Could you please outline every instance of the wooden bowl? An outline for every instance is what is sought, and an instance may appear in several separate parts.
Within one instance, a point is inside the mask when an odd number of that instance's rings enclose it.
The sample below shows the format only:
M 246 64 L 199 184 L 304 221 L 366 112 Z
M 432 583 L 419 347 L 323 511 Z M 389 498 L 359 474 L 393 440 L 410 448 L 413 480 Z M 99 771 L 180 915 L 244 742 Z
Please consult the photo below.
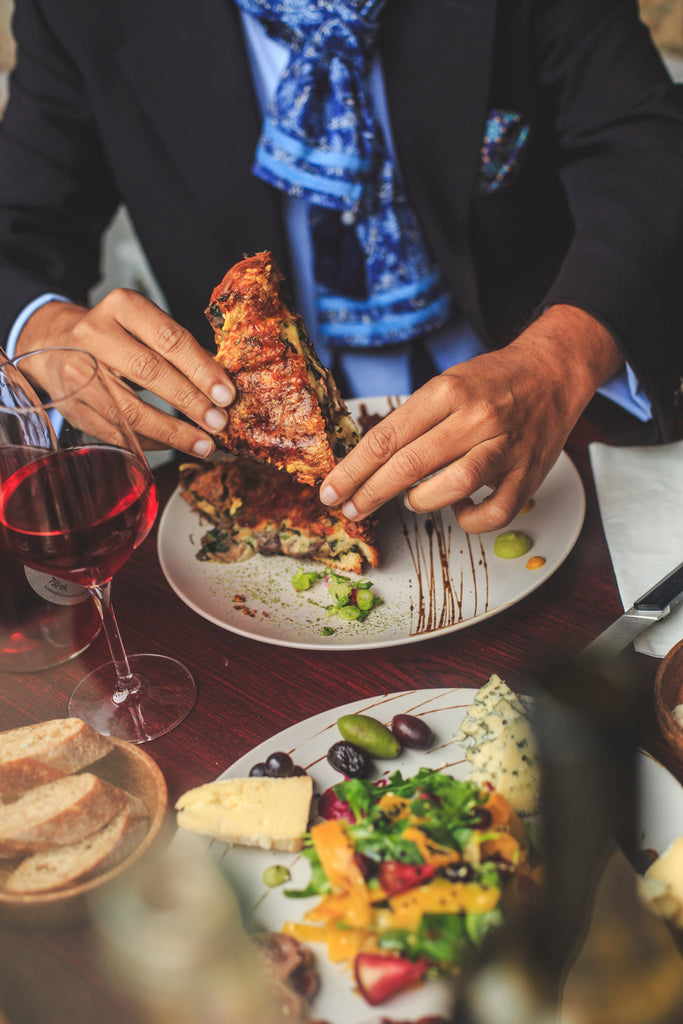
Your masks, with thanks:
M 107 756 L 85 769 L 137 796 L 144 802 L 149 813 L 149 825 L 146 835 L 136 849 L 124 860 L 107 872 L 75 885 L 40 894 L 15 894 L 4 891 L 4 881 L 10 870 L 0 862 L 0 921 L 23 925 L 54 926 L 68 925 L 82 921 L 88 916 L 88 898 L 93 891 L 109 884 L 143 857 L 159 838 L 166 819 L 168 796 L 166 782 L 158 765 L 146 752 L 134 744 L 110 737 L 115 747 Z
M 656 716 L 665 739 L 679 757 L 683 757 L 683 716 L 679 723 L 672 712 L 677 705 L 683 705 L 683 641 L 680 641 L 670 650 L 662 661 L 656 675 L 654 687 L 654 700 Z

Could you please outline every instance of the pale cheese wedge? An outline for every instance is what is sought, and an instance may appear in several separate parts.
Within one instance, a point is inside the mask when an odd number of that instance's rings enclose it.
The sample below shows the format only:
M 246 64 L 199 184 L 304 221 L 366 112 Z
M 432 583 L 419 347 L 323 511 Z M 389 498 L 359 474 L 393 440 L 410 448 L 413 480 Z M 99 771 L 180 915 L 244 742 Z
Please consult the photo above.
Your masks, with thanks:
M 494 673 L 487 682 L 479 689 L 471 706 L 462 722 L 459 739 L 467 737 L 477 737 L 482 730 L 483 720 L 494 712 L 499 702 L 506 701 L 506 709 L 517 714 L 525 715 L 525 708 L 522 702 L 499 676 Z
M 486 742 L 469 751 L 466 756 L 474 768 L 468 780 L 481 784 L 487 781 L 505 797 L 518 814 L 525 815 L 534 813 L 538 806 L 539 775 L 535 741 L 530 724 L 526 718 L 520 716 L 508 724 L 505 729 Z
M 538 808 L 540 781 L 540 766 L 536 743 L 525 704 L 498 675 L 493 674 L 477 693 L 464 719 L 457 738 L 465 744 L 465 757 L 474 767 L 468 779 L 478 785 L 489 783 L 505 797 L 518 815 L 532 815 Z
M 178 827 L 233 844 L 294 852 L 301 849 L 303 834 L 307 830 L 313 792 L 311 778 L 305 775 L 286 778 L 253 777 L 219 780 L 190 790 L 181 796 L 176 805 Z
M 676 837 L 668 847 L 650 866 L 643 877 L 639 878 L 639 890 L 642 898 L 658 915 L 670 921 L 678 928 L 683 928 L 683 837 Z

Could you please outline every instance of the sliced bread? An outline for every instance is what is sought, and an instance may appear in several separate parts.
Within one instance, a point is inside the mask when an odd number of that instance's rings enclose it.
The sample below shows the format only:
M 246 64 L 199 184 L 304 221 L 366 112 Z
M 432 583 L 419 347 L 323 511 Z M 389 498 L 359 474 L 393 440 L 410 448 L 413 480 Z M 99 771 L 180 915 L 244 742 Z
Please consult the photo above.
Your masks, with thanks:
M 107 737 L 101 735 L 84 722 L 76 718 L 66 718 L 47 721 L 0 732 L 0 798 L 6 800 L 34 787 L 80 770 L 103 757 L 113 749 L 113 745 Z
M 41 893 L 65 888 L 106 872 L 121 862 L 135 850 L 145 836 L 148 826 L 147 813 L 143 803 L 141 814 L 139 798 L 132 797 L 123 809 L 116 814 L 104 827 L 75 843 L 36 853 L 26 857 L 7 879 L 6 890 L 13 893 Z
M 32 789 L 11 803 L 0 805 L 0 857 L 16 857 L 57 846 L 75 843 L 101 828 L 126 806 L 127 800 L 125 791 L 86 771 L 80 774 L 67 775 Z

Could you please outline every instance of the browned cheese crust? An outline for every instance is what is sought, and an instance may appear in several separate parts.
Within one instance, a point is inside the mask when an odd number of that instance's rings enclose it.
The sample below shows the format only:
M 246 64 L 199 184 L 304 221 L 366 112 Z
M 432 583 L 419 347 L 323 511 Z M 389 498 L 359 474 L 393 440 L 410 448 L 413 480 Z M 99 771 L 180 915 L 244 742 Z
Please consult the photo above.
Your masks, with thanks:
M 281 554 L 318 561 L 340 571 L 363 572 L 364 562 L 375 568 L 379 563 L 373 521 L 351 522 L 339 510 L 323 506 L 319 500 L 316 488 L 298 483 L 288 474 L 273 467 L 243 458 L 226 458 L 214 463 L 181 465 L 179 476 L 181 491 L 186 501 L 214 526 L 202 539 L 202 546 L 198 554 L 199 560 L 227 562 L 243 561 L 256 553 Z
M 213 291 L 206 315 L 214 330 L 218 361 L 226 370 L 235 384 L 237 397 L 228 410 L 229 419 L 224 431 L 214 436 L 218 445 L 226 451 L 271 463 L 295 477 L 300 483 L 311 484 L 319 483 L 357 440 L 357 432 L 330 373 L 320 363 L 309 340 L 301 317 L 296 314 L 282 292 L 283 275 L 269 252 L 262 252 L 236 263 Z

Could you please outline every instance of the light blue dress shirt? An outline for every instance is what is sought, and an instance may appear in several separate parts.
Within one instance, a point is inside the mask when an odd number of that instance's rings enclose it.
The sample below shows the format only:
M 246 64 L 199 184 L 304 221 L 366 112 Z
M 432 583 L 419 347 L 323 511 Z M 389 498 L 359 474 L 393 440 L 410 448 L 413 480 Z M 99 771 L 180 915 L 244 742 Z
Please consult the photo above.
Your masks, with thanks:
M 341 354 L 341 362 L 350 393 L 347 397 L 408 394 L 414 390 L 410 369 L 411 345 L 407 343 L 385 349 L 349 351 Z M 289 244 L 289 254 L 292 271 L 290 285 L 296 304 L 323 364 L 332 365 L 332 353 L 327 350 L 317 332 L 314 302 L 315 289 L 312 252 L 306 205 L 304 200 L 283 196 L 285 222 Z M 253 78 L 262 113 L 266 111 L 288 58 L 287 47 L 269 37 L 257 19 L 242 13 Z M 439 373 L 486 350 L 467 322 L 460 318 L 429 335 L 423 343 Z M 651 419 L 651 406 L 630 366 L 626 368 L 599 389 L 601 393 L 623 407 L 643 422 Z M 371 73 L 371 89 L 377 115 L 383 127 L 388 145 L 395 156 L 380 59 L 376 56 Z M 30 315 L 45 302 L 61 298 L 54 294 L 48 294 L 35 300 L 21 313 L 8 336 L 7 352 L 12 355 L 20 332 Z

